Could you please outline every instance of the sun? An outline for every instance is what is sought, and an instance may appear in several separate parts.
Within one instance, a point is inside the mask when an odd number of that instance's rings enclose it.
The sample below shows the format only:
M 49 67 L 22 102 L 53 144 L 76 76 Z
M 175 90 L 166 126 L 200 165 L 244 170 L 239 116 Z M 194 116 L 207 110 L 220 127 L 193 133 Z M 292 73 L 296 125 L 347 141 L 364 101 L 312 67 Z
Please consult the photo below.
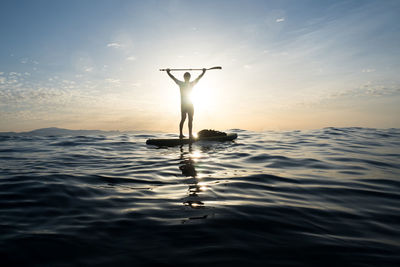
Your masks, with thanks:
M 195 110 L 199 110 L 200 111 L 204 110 L 208 110 L 212 108 L 214 104 L 215 96 L 213 92 L 212 88 L 205 83 L 201 84 L 197 84 L 194 88 L 192 92 L 190 97 L 193 104 L 194 104 Z

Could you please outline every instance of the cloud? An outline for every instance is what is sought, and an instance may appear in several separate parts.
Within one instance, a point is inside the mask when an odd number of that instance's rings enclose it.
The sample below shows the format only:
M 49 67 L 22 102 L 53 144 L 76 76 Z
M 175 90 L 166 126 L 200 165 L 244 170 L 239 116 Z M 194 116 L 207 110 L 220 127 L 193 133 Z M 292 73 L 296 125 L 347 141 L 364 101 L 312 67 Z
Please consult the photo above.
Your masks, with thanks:
M 20 61 L 21 64 L 31 64 L 38 65 L 39 63 L 38 61 L 30 59 L 31 58 L 25 57 L 23 58 L 21 58 Z
M 125 59 L 128 61 L 135 61 L 136 59 L 136 57 L 134 56 L 130 56 Z
M 365 73 L 369 73 L 377 71 L 374 69 L 371 69 L 367 68 L 369 69 L 363 69 L 362 72 Z
M 118 79 L 108 78 L 107 77 L 106 82 L 116 85 L 120 85 L 121 81 Z
M 116 48 L 120 48 L 123 46 L 121 44 L 116 42 L 111 42 L 113 43 L 109 43 L 108 42 L 107 47 Z
M 13 76 L 8 75 L 5 77 L 1 77 L 0 90 L 0 103 L 1 123 L 7 122 L 12 122 L 23 123 L 28 120 L 34 119 L 42 122 L 48 120 L 49 116 L 58 121 L 62 120 L 66 116 L 71 116 L 76 118 L 77 113 L 80 116 L 85 113 L 95 112 L 92 110 L 97 110 L 104 109 L 109 100 L 107 97 L 99 97 L 100 91 L 104 82 L 79 81 L 79 82 L 62 77 L 58 78 L 53 77 L 40 80 L 32 79 L 26 79 L 26 77 L 17 75 L 13 72 Z M 29 114 L 29 116 L 20 116 L 20 114 Z
M 276 19 L 276 22 L 279 23 L 285 21 L 285 18 L 284 17 Z
M 377 84 L 376 84 L 369 82 L 357 88 L 353 88 L 345 90 L 340 91 L 336 93 L 331 94 L 332 99 L 333 98 L 350 98 L 371 97 L 382 97 L 387 96 L 391 97 L 400 95 L 400 84 L 389 85 Z
M 310 108 L 317 107 L 323 107 L 325 108 L 332 105 L 336 106 L 338 105 L 351 107 L 363 103 L 371 103 L 371 101 L 384 101 L 389 98 L 396 98 L 400 97 L 400 83 L 394 84 L 379 84 L 372 82 L 368 82 L 364 84 L 361 84 L 357 87 L 355 87 L 339 90 L 337 92 L 333 92 L 325 91 L 327 92 L 316 93 L 312 95 L 307 95 L 303 98 L 296 99 L 292 104 L 294 106 L 306 107 Z

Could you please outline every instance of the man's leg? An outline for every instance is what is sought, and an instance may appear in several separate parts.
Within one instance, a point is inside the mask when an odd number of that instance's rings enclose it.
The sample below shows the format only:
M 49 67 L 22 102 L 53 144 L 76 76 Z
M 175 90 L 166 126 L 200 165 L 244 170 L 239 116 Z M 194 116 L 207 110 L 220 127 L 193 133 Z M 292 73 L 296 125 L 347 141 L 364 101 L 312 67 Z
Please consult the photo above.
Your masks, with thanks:
M 181 120 L 179 125 L 180 137 L 181 138 L 183 138 L 184 137 L 183 133 L 182 129 L 183 131 L 183 126 L 186 119 L 186 112 L 182 111 L 181 112 Z
M 192 106 L 190 110 L 189 108 L 188 117 L 189 117 L 188 120 L 189 136 L 189 138 L 193 138 L 192 129 L 193 120 L 194 110 Z

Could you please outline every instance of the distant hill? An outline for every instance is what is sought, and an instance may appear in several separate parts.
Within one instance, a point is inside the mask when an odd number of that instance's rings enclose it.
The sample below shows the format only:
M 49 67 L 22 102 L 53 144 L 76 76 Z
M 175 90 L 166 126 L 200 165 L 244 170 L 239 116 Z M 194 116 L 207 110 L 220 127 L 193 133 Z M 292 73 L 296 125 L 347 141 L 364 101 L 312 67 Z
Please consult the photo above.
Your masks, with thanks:
M 23 136 L 56 136 L 69 135 L 73 136 L 84 135 L 102 135 L 119 134 L 126 133 L 128 132 L 113 131 L 91 130 L 72 130 L 54 127 L 49 127 L 51 128 L 45 128 L 37 129 L 32 131 L 24 132 L 0 132 L 0 136 L 16 136 L 14 135 Z

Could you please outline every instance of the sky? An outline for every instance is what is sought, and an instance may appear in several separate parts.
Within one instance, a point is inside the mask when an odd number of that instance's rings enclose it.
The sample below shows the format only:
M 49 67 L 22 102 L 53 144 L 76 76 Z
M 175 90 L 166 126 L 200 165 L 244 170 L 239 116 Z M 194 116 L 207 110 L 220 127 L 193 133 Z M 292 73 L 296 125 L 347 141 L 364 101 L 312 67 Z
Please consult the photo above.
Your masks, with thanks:
M 206 128 L 221 130 L 237 128 L 255 131 L 272 130 L 295 130 L 355 126 L 377 128 L 400 128 L 400 0 L 373 1 L 302 1 L 235 0 L 201 1 L 166 0 L 160 1 L 44 0 L 14 1 L 2 0 L 0 13 L 0 131 L 25 131 L 48 127 L 75 129 L 127 130 L 142 130 L 177 132 L 180 118 L 179 87 L 159 68 L 207 68 L 222 65 L 222 70 L 209 70 L 196 86 L 193 93 L 195 106 L 194 131 Z M 178 79 L 182 79 L 183 72 L 173 72 Z M 193 71 L 193 79 L 201 73 Z

